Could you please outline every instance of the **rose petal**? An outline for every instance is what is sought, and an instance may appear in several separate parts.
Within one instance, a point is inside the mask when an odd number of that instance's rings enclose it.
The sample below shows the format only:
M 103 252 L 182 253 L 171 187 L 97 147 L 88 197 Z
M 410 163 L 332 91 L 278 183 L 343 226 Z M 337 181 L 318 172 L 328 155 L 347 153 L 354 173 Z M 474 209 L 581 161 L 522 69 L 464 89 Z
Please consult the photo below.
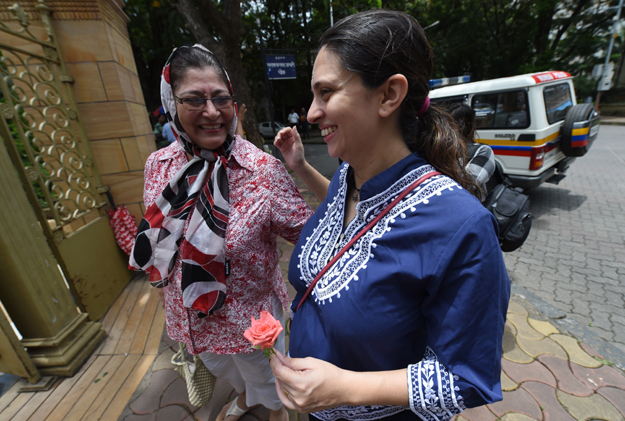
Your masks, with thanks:
M 250 341 L 253 346 L 260 346 L 262 350 L 273 347 L 278 337 L 283 330 L 283 328 L 280 323 L 267 311 L 262 311 L 258 320 L 251 318 L 251 326 L 244 333 L 244 337 Z

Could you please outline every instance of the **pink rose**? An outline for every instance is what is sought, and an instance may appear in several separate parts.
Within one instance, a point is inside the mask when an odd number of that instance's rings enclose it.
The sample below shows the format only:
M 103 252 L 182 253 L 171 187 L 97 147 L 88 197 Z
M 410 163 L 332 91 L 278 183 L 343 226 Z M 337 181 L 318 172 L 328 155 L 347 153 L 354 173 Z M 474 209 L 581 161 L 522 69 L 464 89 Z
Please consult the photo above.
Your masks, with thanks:
M 251 325 L 244 333 L 244 337 L 250 341 L 254 347 L 259 348 L 264 351 L 267 349 L 272 349 L 276 340 L 283 329 L 281 323 L 274 318 L 268 311 L 261 311 L 260 318 L 256 321 L 252 316 L 251 321 Z

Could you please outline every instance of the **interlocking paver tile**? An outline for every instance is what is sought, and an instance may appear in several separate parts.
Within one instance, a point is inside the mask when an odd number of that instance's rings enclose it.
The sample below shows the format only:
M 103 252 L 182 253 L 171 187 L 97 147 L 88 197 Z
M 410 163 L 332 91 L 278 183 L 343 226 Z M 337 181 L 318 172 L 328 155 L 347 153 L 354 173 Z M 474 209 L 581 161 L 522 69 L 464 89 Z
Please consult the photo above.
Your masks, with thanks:
M 161 407 L 169 405 L 178 405 L 187 407 L 192 413 L 196 408 L 189 401 L 186 383 L 182 378 L 179 378 L 169 385 L 162 395 L 161 402 Z
M 156 421 L 156 413 L 150 413 L 152 414 L 147 414 L 143 415 L 133 414 L 127 416 L 122 420 L 125 421 Z
M 580 347 L 578 341 L 573 337 L 560 334 L 554 334 L 549 337 L 564 348 L 568 355 L 570 361 L 582 366 L 596 368 L 594 367 L 599 367 L 603 364 L 589 355 Z
M 536 320 L 531 318 L 527 318 L 528 322 L 531 327 L 543 335 L 548 336 L 555 333 L 560 333 L 551 323 L 543 321 Z
M 537 419 L 523 414 L 517 413 L 509 413 L 504 415 L 504 416 L 499 419 L 502 421 L 534 421 Z
M 163 337 L 162 336 L 164 342 L 175 352 L 177 352 L 179 348 L 179 342 L 177 341 L 175 341 L 168 337 L 167 334 L 164 334 Z
M 500 417 L 509 412 L 515 412 L 524 414 L 539 420 L 542 419 L 542 413 L 538 404 L 530 394 L 522 387 L 510 392 L 503 392 L 503 401 L 488 405 L 491 410 L 499 417 Z
M 287 245 L 280 247 L 282 254 L 279 260 L 281 262 L 289 262 L 294 248 L 293 246 L 285 246 Z
M 570 367 L 575 376 L 590 388 L 595 390 L 603 386 L 607 386 L 619 388 L 625 390 L 625 377 L 616 369 L 607 365 L 602 366 L 598 368 L 589 368 L 581 366 L 575 364 L 571 364 Z
M 585 397 L 580 397 L 569 394 L 561 390 L 557 390 L 557 396 L 560 402 L 575 419 L 580 420 L 588 420 L 624 421 L 623 415 L 605 398 L 599 394 L 595 394 Z
M 269 419 L 269 410 L 263 406 L 259 406 L 249 411 L 239 418 L 240 421 L 256 421 L 261 420 L 265 421 Z
M 460 416 L 466 420 L 471 421 L 493 421 L 498 418 L 489 410 L 487 406 L 479 406 L 481 407 L 471 408 L 466 410 L 462 412 Z
M 152 371 L 158 371 L 164 369 L 173 369 L 174 365 L 171 363 L 171 359 L 174 355 L 174 351 L 169 348 L 164 350 L 161 354 L 157 356 L 152 366 Z
M 189 410 L 181 406 L 171 405 L 160 409 L 159 410 L 156 415 L 156 421 L 182 421 L 189 416 Z
M 528 355 L 520 349 L 513 334 L 506 330 L 503 336 L 503 357 L 508 360 L 519 363 L 529 363 L 533 361 L 533 358 Z
M 625 416 L 625 390 L 620 389 L 611 387 L 603 387 L 599 389 L 598 388 L 597 392 L 604 397 L 609 401 L 620 411 L 623 416 Z
M 544 419 L 546 421 L 575 421 L 575 419 L 562 407 L 557 398 L 555 388 L 542 383 L 530 381 L 523 383 L 522 387 L 530 393 L 539 404 L 542 410 Z
M 219 413 L 220 413 L 225 404 L 231 402 L 237 395 L 236 391 L 231 386 L 228 382 L 222 379 L 217 379 L 214 391 L 210 401 L 203 407 L 197 409 L 194 414 L 197 419 L 201 421 L 214 421 Z
M 147 388 L 136 400 L 129 405 L 132 411 L 137 414 L 146 414 L 154 412 L 160 408 L 160 403 L 161 395 L 170 384 L 178 378 L 178 373 L 173 370 L 161 370 L 152 373 L 149 386 Z
M 502 371 L 501 376 L 501 387 L 503 391 L 511 391 L 517 388 L 518 384 L 516 383 L 507 376 L 505 372 Z M 502 359 L 502 364 L 504 362 L 503 361 L 507 361 Z
M 516 314 L 507 314 L 507 320 L 511 322 L 517 329 L 517 337 L 521 337 L 532 340 L 540 340 L 546 336 L 538 332 L 530 326 L 528 322 L 527 317 L 522 315 Z
M 539 357 L 539 361 L 545 365 L 550 370 L 557 380 L 558 388 L 568 393 L 578 396 L 590 396 L 594 391 L 577 378 L 572 372 L 569 366 L 569 362 L 565 359 L 560 358 L 552 355 L 543 355 Z
M 590 355 L 593 357 L 598 357 L 596 358 L 604 359 L 604 356 L 599 353 L 588 345 L 582 342 L 580 344 L 583 349 Z
M 528 314 L 527 310 L 521 305 L 513 301 L 510 301 L 508 309 L 508 313 L 518 314 L 522 315 L 527 316 Z
M 559 356 L 566 359 L 567 355 L 563 348 L 548 337 L 541 340 L 531 340 L 519 335 L 517 338 L 517 343 L 520 349 L 521 349 L 532 358 L 536 358 L 537 356 L 546 354 Z
M 543 365 L 538 360 L 528 364 L 518 364 L 504 359 L 502 362 L 502 368 L 505 372 L 515 383 L 519 384 L 525 381 L 536 381 L 544 383 L 556 388 L 557 383 L 552 373 Z

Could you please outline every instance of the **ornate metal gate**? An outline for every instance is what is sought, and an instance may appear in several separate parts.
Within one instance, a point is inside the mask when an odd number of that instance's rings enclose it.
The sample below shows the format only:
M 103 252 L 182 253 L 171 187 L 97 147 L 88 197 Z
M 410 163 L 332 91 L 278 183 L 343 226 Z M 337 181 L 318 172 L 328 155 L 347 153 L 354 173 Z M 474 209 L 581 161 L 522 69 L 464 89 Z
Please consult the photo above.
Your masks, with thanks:
M 53 253 L 67 280 L 77 303 L 94 320 L 99 320 L 133 275 L 127 269 L 127 256 L 117 247 L 104 210 L 110 206 L 105 194 L 109 189 L 102 184 L 78 111 L 72 90 L 73 79 L 67 74 L 54 33 L 50 18 L 51 9 L 40 0 L 34 6 L 41 18 L 42 25 L 31 25 L 28 16 L 17 3 L 9 8 L 18 22 L 0 22 L 0 85 L 2 97 L 0 101 L 0 133 L 23 184 Z

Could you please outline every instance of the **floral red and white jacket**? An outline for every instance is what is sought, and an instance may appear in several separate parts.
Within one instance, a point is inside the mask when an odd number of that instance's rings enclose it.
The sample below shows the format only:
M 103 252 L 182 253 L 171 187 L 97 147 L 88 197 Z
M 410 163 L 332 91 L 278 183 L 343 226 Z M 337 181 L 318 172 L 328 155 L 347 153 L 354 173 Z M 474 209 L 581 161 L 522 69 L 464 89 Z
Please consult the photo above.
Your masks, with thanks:
M 292 179 L 280 161 L 238 136 L 228 160 L 228 173 L 230 201 L 230 213 L 226 237 L 226 259 L 230 261 L 230 274 L 226 279 L 227 294 L 224 306 L 213 314 L 201 319 L 184 307 L 181 289 L 181 258 L 177 260 L 170 284 L 165 289 L 165 306 L 168 336 L 173 340 L 186 343 L 189 353 L 196 354 L 207 351 L 218 354 L 250 353 L 254 350 L 243 334 L 250 324 L 251 316 L 258 318 L 261 310 L 272 312 L 272 299 L 274 293 L 278 296 L 284 307 L 288 308 L 288 295 L 278 262 L 279 256 L 275 237 L 280 236 L 295 244 L 305 223 L 313 213 L 300 194 Z M 180 144 L 176 142 L 151 154 L 146 163 L 145 172 L 144 202 L 147 209 L 153 203 L 169 181 L 188 160 Z

